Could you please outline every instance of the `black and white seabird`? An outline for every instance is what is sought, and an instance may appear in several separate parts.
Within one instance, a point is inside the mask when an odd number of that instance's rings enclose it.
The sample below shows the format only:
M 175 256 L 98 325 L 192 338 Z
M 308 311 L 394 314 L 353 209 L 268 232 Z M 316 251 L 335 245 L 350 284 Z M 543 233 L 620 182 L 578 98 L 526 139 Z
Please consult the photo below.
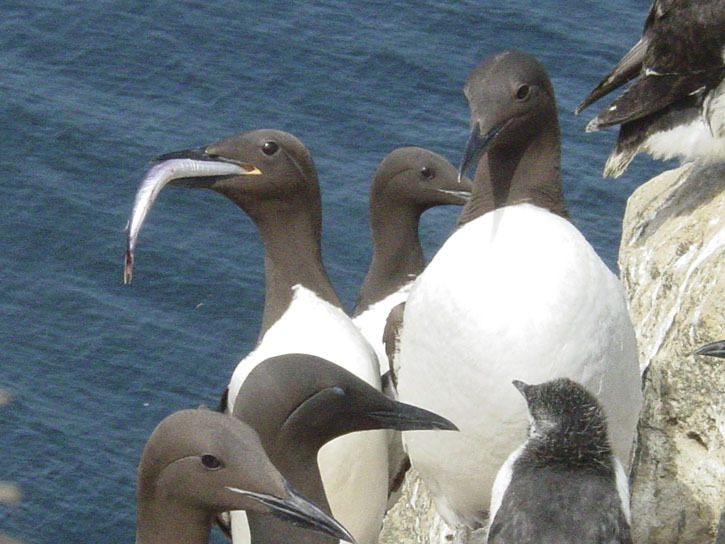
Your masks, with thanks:
M 250 373 L 237 396 L 233 414 L 256 430 L 270 459 L 288 481 L 303 495 L 328 512 L 329 508 L 317 463 L 318 452 L 323 445 L 338 437 L 352 432 L 376 429 L 393 429 L 397 430 L 428 429 L 455 430 L 455 426 L 447 420 L 428 411 L 395 401 L 338 365 L 309 354 L 288 354 L 271 358 L 258 364 Z M 270 544 L 282 542 L 307 543 L 337 542 L 335 538 L 320 537 L 308 531 L 297 529 L 265 515 L 247 511 L 252 544 Z M 237 528 L 233 526 L 232 533 L 236 537 Z
M 288 353 L 307 353 L 319 356 L 340 365 L 374 387 L 380 390 L 380 371 L 375 353 L 344 310 L 331 284 L 321 259 L 321 206 L 319 184 L 313 160 L 305 145 L 292 134 L 270 129 L 262 129 L 242 133 L 199 149 L 172 153 L 161 157 L 139 190 L 164 184 L 212 189 L 233 201 L 255 222 L 265 248 L 265 303 L 262 323 L 256 347 L 237 365 L 227 389 L 226 404 L 228 410 L 233 407 L 239 390 L 248 375 L 258 363 L 273 356 Z M 320 465 L 327 496 L 334 515 L 348 528 L 359 544 L 376 543 L 387 503 L 388 489 L 387 437 L 385 431 L 372 431 L 364 435 L 352 434 L 329 442 L 320 453 Z M 140 230 L 134 218 L 144 216 L 134 210 L 144 208 L 147 197 L 136 202 L 129 227 L 129 237 Z M 154 190 L 147 190 L 145 194 L 154 195 Z
M 456 168 L 441 155 L 419 147 L 403 147 L 395 150 L 386 156 L 377 169 L 370 188 L 369 213 L 373 246 L 372 260 L 359 292 L 353 315 L 353 319 L 377 354 L 383 375 L 390 369 L 383 342 L 383 333 L 387 317 L 392 308 L 405 300 L 413 282 L 426 266 L 418 232 L 421 215 L 427 210 L 436 206 L 465 204 L 470 196 L 472 188 L 471 182 L 467 177 L 458 182 Z
M 322 510 L 294 490 L 269 459 L 255 430 L 233 417 L 203 409 L 179 411 L 165 418 L 152 433 L 145 447 L 138 467 L 136 544 L 207 544 L 214 516 L 226 510 L 241 509 L 260 514 L 271 514 L 281 520 L 350 541 L 352 537 L 343 527 Z
M 703 355 L 721 358 L 725 359 L 725 340 L 722 340 L 709 343 L 699 348 L 695 353 L 699 355 Z
M 725 0 L 654 0 L 646 20 L 641 38 L 612 70 L 576 108 L 577 113 L 608 93 L 633 79 L 634 83 L 609 106 L 600 112 L 587 126 L 587 131 L 595 131 L 605 127 L 621 125 L 616 147 L 606 162 L 603 175 L 617 177 L 622 174 L 637 153 L 645 152 L 658 159 L 671 159 L 711 161 L 725 159 Z
M 497 475 L 493 489 L 488 544 L 631 544 L 629 496 L 627 478 L 621 463 L 613 456 L 607 434 L 607 423 L 602 409 L 595 397 L 579 384 L 565 377 L 538 385 L 528 385 L 520 381 L 512 382 L 526 400 L 530 417 L 527 441 L 509 456 Z
M 494 476 L 510 452 L 521 442 L 526 432 L 527 414 L 509 383 L 515 378 L 537 383 L 561 377 L 571 377 L 595 393 L 603 405 L 609 421 L 613 449 L 620 459 L 628 460 L 641 403 L 640 379 L 636 342 L 622 285 L 568 218 L 560 181 L 560 139 L 554 90 L 542 65 L 529 55 L 516 51 L 505 51 L 485 59 L 472 72 L 463 88 L 470 105 L 472 131 L 461 166 L 461 172 L 477 163 L 473 194 L 461 213 L 459 228 L 451 235 L 414 284 L 405 306 L 400 343 L 399 400 L 433 411 L 455 422 L 461 431 L 431 438 L 422 433 L 406 432 L 403 437 L 412 463 L 429 487 L 438 510 L 449 525 L 477 527 L 485 523 Z
M 419 225 L 422 214 L 432 207 L 443 205 L 464 205 L 470 196 L 472 188 L 471 179 L 463 178 L 459 183 L 456 168 L 441 155 L 419 147 L 401 147 L 389 153 L 378 166 L 370 188 L 369 213 L 373 250 L 371 262 L 359 292 L 353 314 L 353 321 L 376 352 L 380 365 L 383 382 L 383 391 L 391 397 L 396 398 L 394 378 L 384 344 L 385 323 L 392 309 L 406 300 L 412 284 L 426 265 L 419 235 Z M 390 433 L 389 475 L 391 493 L 399 488 L 410 462 L 403 450 L 400 433 Z

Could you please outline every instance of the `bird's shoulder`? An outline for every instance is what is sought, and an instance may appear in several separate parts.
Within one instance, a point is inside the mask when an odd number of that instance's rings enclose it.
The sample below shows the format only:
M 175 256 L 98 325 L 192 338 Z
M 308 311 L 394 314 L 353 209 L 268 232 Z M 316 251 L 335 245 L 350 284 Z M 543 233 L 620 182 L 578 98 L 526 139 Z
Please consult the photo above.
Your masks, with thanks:
M 699 72 L 722 70 L 725 66 L 722 55 L 722 50 L 725 43 L 725 34 L 722 30 L 725 25 L 725 6 L 721 0 L 707 0 L 696 2 L 677 0 L 658 0 L 653 5 L 645 24 L 643 33 L 649 41 L 643 67 L 643 71 L 664 74 L 687 74 L 691 77 Z

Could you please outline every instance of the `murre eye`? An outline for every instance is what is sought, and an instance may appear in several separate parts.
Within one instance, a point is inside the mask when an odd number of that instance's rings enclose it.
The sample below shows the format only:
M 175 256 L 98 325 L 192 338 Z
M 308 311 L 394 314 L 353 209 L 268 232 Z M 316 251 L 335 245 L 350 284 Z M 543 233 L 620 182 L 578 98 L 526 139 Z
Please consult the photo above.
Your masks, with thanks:
M 343 388 L 339 386 L 335 386 L 331 388 L 331 391 L 335 394 L 341 397 L 344 397 L 346 394 Z
M 201 456 L 201 461 L 204 467 L 211 470 L 215 470 L 222 467 L 222 463 L 218 458 L 210 454 L 206 454 Z
M 264 154 L 269 156 L 273 155 L 278 151 L 279 147 L 279 145 L 274 141 L 269 141 L 265 142 L 262 146 L 262 150 Z
M 522 84 L 518 89 L 516 93 L 516 99 L 520 101 L 523 101 L 527 99 L 530 95 L 531 87 L 526 84 Z
M 435 176 L 435 171 L 432 169 L 426 166 L 425 166 L 421 169 L 420 173 L 421 177 L 425 180 L 430 180 L 434 178 Z

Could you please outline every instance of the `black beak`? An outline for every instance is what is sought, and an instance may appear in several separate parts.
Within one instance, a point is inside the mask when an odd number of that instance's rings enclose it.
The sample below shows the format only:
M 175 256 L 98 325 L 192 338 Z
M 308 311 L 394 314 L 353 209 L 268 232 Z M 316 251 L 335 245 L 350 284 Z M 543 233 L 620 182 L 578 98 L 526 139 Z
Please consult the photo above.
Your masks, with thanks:
M 471 197 L 473 190 L 473 182 L 466 176 L 459 173 L 456 187 L 447 186 L 446 188 L 437 188 L 436 191 L 447 196 L 443 197 L 447 200 L 446 204 L 459 205 L 465 205 Z
M 207 153 L 206 148 L 195 148 L 170 152 L 156 157 L 155 162 L 161 162 L 173 159 L 187 159 L 199 161 L 218 162 L 223 162 L 241 166 L 251 172 L 257 170 L 257 168 L 249 163 L 245 163 L 224 157 L 220 155 L 214 155 Z
M 289 484 L 285 482 L 285 488 L 287 492 L 287 497 L 283 498 L 265 494 L 251 492 L 227 486 L 228 490 L 253 498 L 268 508 L 271 514 L 280 519 L 300 527 L 311 529 L 351 543 L 356 542 L 351 534 L 337 521 L 294 490 Z
M 725 340 L 722 340 L 706 344 L 694 352 L 695 354 L 721 358 L 725 359 Z
M 424 430 L 449 430 L 458 431 L 457 426 L 447 419 L 427 410 L 410 405 L 394 401 L 391 401 L 391 407 L 387 409 L 367 412 L 367 417 L 374 423 L 379 424 L 379 428 L 393 429 L 401 431 Z
M 220 160 L 217 158 L 213 158 L 207 155 L 204 148 L 196 148 L 194 149 L 188 149 L 171 152 L 163 154 L 155 158 L 155 162 L 161 162 L 173 159 L 189 159 L 203 161 Z M 223 163 L 228 161 L 222 159 Z
M 473 164 L 477 164 L 482 155 L 484 154 L 489 144 L 503 128 L 505 124 L 496 125 L 485 134 L 481 133 L 480 121 L 476 123 L 472 130 L 465 148 L 464 154 L 459 167 L 458 178 L 460 182 L 466 172 Z

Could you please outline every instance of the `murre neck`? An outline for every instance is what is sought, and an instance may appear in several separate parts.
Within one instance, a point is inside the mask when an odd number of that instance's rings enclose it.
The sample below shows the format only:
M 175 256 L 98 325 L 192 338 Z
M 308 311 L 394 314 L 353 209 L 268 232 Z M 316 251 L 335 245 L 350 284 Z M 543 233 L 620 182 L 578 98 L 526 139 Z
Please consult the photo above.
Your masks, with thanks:
M 237 418 L 203 409 L 177 411 L 163 420 L 154 430 L 146 444 L 139 463 L 137 493 L 137 544 L 207 544 L 212 518 L 223 512 L 242 510 L 267 514 L 296 525 L 327 533 L 334 539 L 352 540 L 352 536 L 340 524 L 296 492 L 269 459 L 256 432 Z
M 418 233 L 421 216 L 427 210 L 437 206 L 450 205 L 463 206 L 470 196 L 472 183 L 468 177 L 458 176 L 457 169 L 444 157 L 424 148 L 414 147 L 402 147 L 394 150 L 386 156 L 377 168 L 370 190 L 369 213 L 373 247 L 372 259 L 363 283 L 359 291 L 353 317 L 359 317 L 383 300 L 393 303 L 390 297 L 405 297 L 406 286 L 422 272 L 425 265 L 423 252 Z M 381 340 L 382 326 L 379 319 L 368 314 L 365 324 L 358 323 L 371 344 L 378 346 Z M 376 308 L 380 312 L 381 320 L 385 318 L 386 310 L 384 305 Z
M 261 339 L 267 331 L 284 313 L 291 303 L 293 295 L 292 288 L 296 285 L 301 285 L 334 306 L 341 307 L 341 303 L 331 284 L 323 265 L 321 251 L 321 218 L 304 202 L 270 200 L 256 201 L 252 207 L 246 200 L 236 198 L 235 193 L 231 192 L 226 195 L 248 214 L 257 227 L 265 249 L 265 300 L 262 322 L 258 338 Z
M 284 223 L 279 222 L 273 217 L 257 224 L 265 247 L 265 304 L 259 338 L 280 318 L 291 302 L 293 294 L 292 288 L 296 285 L 301 285 L 332 305 L 341 308 L 341 303 L 331 284 L 322 262 L 320 237 L 303 213 L 288 214 Z
M 355 315 L 360 314 L 373 304 L 385 298 L 416 277 L 426 267 L 418 233 L 419 217 L 421 212 L 413 208 L 382 203 L 370 209 L 370 217 L 373 242 L 373 255 L 371 265 L 362 285 L 356 307 Z
M 171 498 L 149 497 L 139 503 L 137 515 L 137 529 L 136 544 L 208 544 L 212 520 L 208 513 L 197 508 L 190 507 L 182 502 Z M 149 491 L 148 495 L 153 495 L 153 491 Z
M 565 218 L 569 218 L 562 191 L 560 177 L 560 140 L 558 123 L 555 110 L 552 115 L 542 116 L 539 122 L 540 130 L 525 142 L 518 141 L 495 143 L 489 148 L 485 157 L 478 163 L 471 198 L 462 211 L 458 224 L 461 226 L 491 211 L 510 205 L 530 203 L 548 210 Z

